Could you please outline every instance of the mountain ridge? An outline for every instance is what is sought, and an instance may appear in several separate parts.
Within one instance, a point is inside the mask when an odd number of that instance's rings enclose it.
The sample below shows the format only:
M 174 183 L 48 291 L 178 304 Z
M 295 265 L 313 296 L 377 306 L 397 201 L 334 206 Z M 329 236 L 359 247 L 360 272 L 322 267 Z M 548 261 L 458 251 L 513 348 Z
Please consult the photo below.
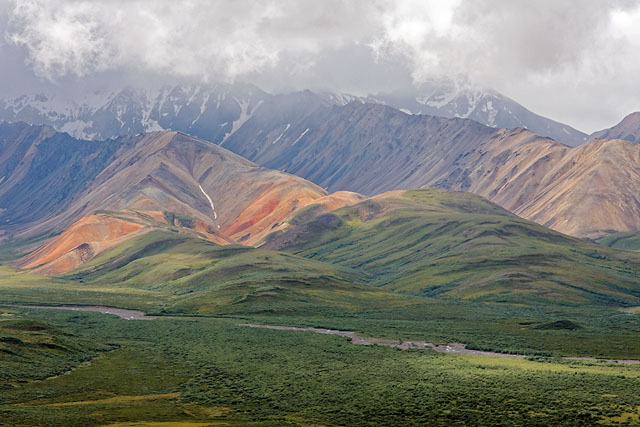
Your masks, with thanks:
M 79 139 L 105 139 L 158 130 L 177 130 L 220 144 L 243 125 L 266 101 L 286 100 L 286 96 L 297 96 L 311 91 L 294 92 L 287 94 L 270 94 L 251 84 L 235 83 L 236 84 L 181 85 L 144 89 L 125 88 L 116 90 L 94 91 L 75 96 L 71 94 L 39 94 L 25 95 L 12 99 L 0 100 L 0 120 L 13 122 L 22 120 L 34 124 L 46 124 Z M 584 142 L 588 136 L 571 127 L 536 114 L 509 98 L 493 90 L 445 82 L 415 89 L 413 93 L 394 93 L 360 96 L 338 93 L 313 93 L 315 97 L 328 105 L 342 105 L 354 101 L 385 104 L 412 114 L 425 114 L 449 118 L 468 118 L 493 128 L 527 128 L 537 133 L 574 146 Z
M 468 119 L 448 119 L 434 116 L 410 115 L 382 104 L 361 104 L 356 101 L 346 105 L 321 108 L 296 124 L 266 108 L 258 112 L 239 130 L 226 141 L 225 146 L 245 157 L 271 168 L 291 172 L 314 182 L 331 192 L 345 190 L 371 195 L 386 191 L 433 186 L 476 193 L 496 202 L 511 211 L 562 232 L 582 237 L 596 238 L 614 231 L 631 231 L 640 228 L 639 199 L 631 189 L 640 185 L 640 163 L 634 146 L 619 140 L 604 144 L 594 141 L 573 148 L 523 129 L 493 129 Z M 590 206 L 584 218 L 571 212 L 574 206 Z M 596 203 L 601 198 L 609 199 L 609 204 Z M 598 160 L 592 161 L 584 153 L 591 153 Z M 607 180 L 593 178 L 609 175 Z M 591 200 L 583 204 L 583 195 Z M 624 164 L 625 168 L 618 167 L 615 163 Z M 612 223 L 606 217 L 616 218 Z
M 588 135 L 570 126 L 536 114 L 512 99 L 491 89 L 484 89 L 467 85 L 450 84 L 425 88 L 417 94 L 397 94 L 391 93 L 374 95 L 364 99 L 373 102 L 377 102 L 385 104 L 411 114 L 422 114 L 450 118 L 466 118 L 493 128 L 515 129 L 522 128 L 571 146 L 579 146 L 588 140 Z
M 18 147 L 5 157 L 0 167 L 9 171 L 11 165 L 24 164 L 24 173 L 0 183 L 0 219 L 9 218 L 0 223 L 0 228 L 8 238 L 24 239 L 42 236 L 40 240 L 62 233 L 19 262 L 24 267 L 59 273 L 75 268 L 116 244 L 141 234 L 161 228 L 197 236 L 219 244 L 239 243 L 253 245 L 278 228 L 291 213 L 313 202 L 332 208 L 349 203 L 360 196 L 348 193 L 331 195 L 316 185 L 299 177 L 260 166 L 212 143 L 176 131 L 159 131 L 100 142 L 80 141 L 47 128 L 17 124 L 0 126 L 0 135 L 10 138 L 14 131 L 26 134 L 12 148 Z M 38 168 L 42 164 L 59 164 L 58 168 Z M 51 208 L 34 211 L 33 204 Z M 15 192 L 3 191 L 10 186 L 17 188 Z M 86 169 L 84 176 L 76 171 Z
M 592 139 L 620 139 L 632 142 L 640 143 L 640 112 L 633 112 L 624 117 L 622 121 L 610 128 L 595 132 L 589 136 Z

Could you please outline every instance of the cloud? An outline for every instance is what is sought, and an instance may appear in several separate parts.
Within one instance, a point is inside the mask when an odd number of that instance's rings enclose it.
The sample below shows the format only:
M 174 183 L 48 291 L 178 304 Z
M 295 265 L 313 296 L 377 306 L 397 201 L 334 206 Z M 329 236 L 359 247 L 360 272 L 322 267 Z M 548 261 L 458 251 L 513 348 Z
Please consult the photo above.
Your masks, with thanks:
M 640 41 L 640 0 L 446 0 L 234 0 L 113 0 L 101 2 L 84 0 L 11 0 L 5 40 L 24 51 L 29 65 L 37 75 L 53 81 L 108 72 L 121 72 L 197 79 L 206 81 L 242 79 L 260 83 L 269 88 L 320 88 L 361 93 L 402 88 L 445 76 L 463 75 L 480 85 L 492 87 L 545 114 L 589 130 L 615 122 L 624 109 L 640 109 L 640 94 L 633 83 L 640 71 L 640 59 L 637 54 Z
M 26 48 L 37 73 L 51 79 L 70 74 L 79 76 L 115 68 L 135 68 L 145 71 L 206 78 L 231 78 L 277 66 L 280 57 L 295 54 L 301 57 L 318 53 L 324 49 L 335 48 L 367 35 L 354 26 L 349 31 L 350 24 L 364 18 L 359 11 L 367 9 L 365 1 L 348 2 L 327 0 L 322 2 L 308 1 L 219 1 L 114 0 L 109 2 L 48 0 L 17 0 L 11 15 L 11 29 L 8 35 L 10 41 Z

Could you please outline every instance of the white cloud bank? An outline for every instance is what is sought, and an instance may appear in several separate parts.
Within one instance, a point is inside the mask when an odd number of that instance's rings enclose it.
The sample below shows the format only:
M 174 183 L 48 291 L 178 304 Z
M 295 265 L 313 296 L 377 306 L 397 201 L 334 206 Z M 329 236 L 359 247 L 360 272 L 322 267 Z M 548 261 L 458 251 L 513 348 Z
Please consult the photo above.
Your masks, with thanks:
M 498 89 L 536 111 L 589 131 L 614 123 L 629 111 L 640 109 L 640 91 L 634 81 L 640 73 L 640 1 L 616 0 L 367 0 L 233 0 L 119 0 L 101 1 L 69 0 L 11 0 L 7 5 L 8 23 L 5 42 L 25 50 L 28 64 L 38 76 L 52 80 L 118 71 L 209 80 L 250 80 L 274 88 L 320 88 L 361 93 L 398 88 L 447 75 L 466 75 L 477 83 Z

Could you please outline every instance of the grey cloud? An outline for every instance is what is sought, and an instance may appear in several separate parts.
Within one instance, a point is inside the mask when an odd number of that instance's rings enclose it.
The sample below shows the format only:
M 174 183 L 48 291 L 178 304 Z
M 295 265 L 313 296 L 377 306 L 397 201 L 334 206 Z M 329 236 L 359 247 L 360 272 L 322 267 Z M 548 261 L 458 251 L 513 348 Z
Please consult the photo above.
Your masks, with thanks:
M 540 113 L 588 131 L 613 124 L 629 111 L 640 109 L 640 92 L 633 83 L 640 71 L 640 61 L 637 54 L 640 42 L 640 1 L 617 0 L 449 0 L 310 0 L 234 1 L 112 0 L 108 2 L 65 0 L 0 0 L 0 30 L 5 33 L 5 43 L 0 48 L 4 63 L 0 76 L 33 87 L 47 79 L 57 85 L 89 81 L 147 80 L 152 79 L 247 80 L 273 90 L 310 88 L 363 94 L 391 90 L 404 90 L 440 76 L 466 75 L 476 84 L 495 88 Z M 25 61 L 32 73 L 24 72 Z

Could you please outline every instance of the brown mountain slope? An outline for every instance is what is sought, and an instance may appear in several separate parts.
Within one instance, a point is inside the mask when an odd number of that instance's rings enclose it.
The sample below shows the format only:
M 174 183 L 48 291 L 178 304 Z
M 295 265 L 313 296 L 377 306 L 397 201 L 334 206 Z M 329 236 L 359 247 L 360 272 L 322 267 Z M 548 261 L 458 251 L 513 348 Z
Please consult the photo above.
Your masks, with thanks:
M 184 216 L 178 217 L 168 212 L 138 211 L 124 211 L 108 212 L 96 213 L 83 218 L 78 221 L 55 238 L 20 260 L 18 264 L 21 268 L 32 269 L 44 274 L 61 274 L 69 272 L 95 257 L 97 255 L 128 240 L 157 229 L 168 229 L 175 225 L 180 232 L 191 234 L 218 244 L 226 244 L 234 242 L 218 230 L 199 220 L 188 219 Z
M 397 189 L 409 189 L 430 186 L 477 193 L 517 214 L 559 231 L 581 237 L 598 237 L 613 231 L 640 230 L 640 195 L 636 190 L 640 181 L 639 147 L 623 141 L 608 142 L 594 141 L 576 148 L 572 148 L 522 129 L 510 130 L 492 129 L 470 120 L 410 115 L 386 106 L 352 103 L 343 107 L 316 112 L 296 123 L 287 116 L 271 115 L 269 110 L 260 111 L 225 143 L 225 147 L 269 167 L 297 174 L 331 191 L 347 190 L 369 195 Z
M 635 112 L 626 116 L 621 122 L 610 128 L 596 132 L 591 135 L 591 139 L 620 139 L 640 143 L 640 112 Z
M 218 146 L 180 133 L 166 131 L 131 137 L 118 152 L 118 156 L 110 163 L 80 192 L 72 197 L 71 201 L 61 213 L 30 225 L 28 233 L 32 235 L 69 226 L 64 232 L 20 261 L 19 265 L 25 268 L 36 268 L 43 273 L 58 274 L 70 271 L 107 249 L 159 227 L 173 227 L 177 231 L 190 233 L 219 244 L 238 243 L 253 245 L 284 224 L 284 220 L 297 210 L 311 203 L 325 204 L 333 209 L 358 200 L 359 195 L 349 193 L 330 195 L 315 185 L 299 177 L 258 166 Z
M 596 238 L 615 231 L 640 230 L 640 205 L 638 193 L 634 190 L 640 187 L 640 147 L 627 141 L 615 140 L 597 140 L 569 151 L 546 177 L 545 187 L 536 198 L 513 211 L 519 215 L 549 227 L 572 235 Z
M 581 237 L 597 238 L 615 231 L 640 230 L 640 197 L 634 189 L 640 185 L 640 146 L 626 141 L 616 140 L 597 140 L 575 148 L 570 148 L 524 131 L 502 131 L 498 137 L 467 157 L 464 173 L 457 175 L 453 174 L 438 182 L 439 186 L 452 189 L 469 191 L 483 196 L 520 216 L 564 233 Z
M 137 136 L 130 148 L 119 153 L 118 157 L 101 171 L 92 182 L 87 185 L 59 215 L 30 227 L 30 234 L 68 227 L 75 221 L 99 210 L 112 210 L 137 209 L 147 211 L 167 211 L 185 215 L 209 224 L 235 239 L 251 242 L 291 213 L 296 207 L 327 195 L 322 189 L 298 177 L 260 167 L 224 149 L 207 142 L 180 133 L 166 131 Z

